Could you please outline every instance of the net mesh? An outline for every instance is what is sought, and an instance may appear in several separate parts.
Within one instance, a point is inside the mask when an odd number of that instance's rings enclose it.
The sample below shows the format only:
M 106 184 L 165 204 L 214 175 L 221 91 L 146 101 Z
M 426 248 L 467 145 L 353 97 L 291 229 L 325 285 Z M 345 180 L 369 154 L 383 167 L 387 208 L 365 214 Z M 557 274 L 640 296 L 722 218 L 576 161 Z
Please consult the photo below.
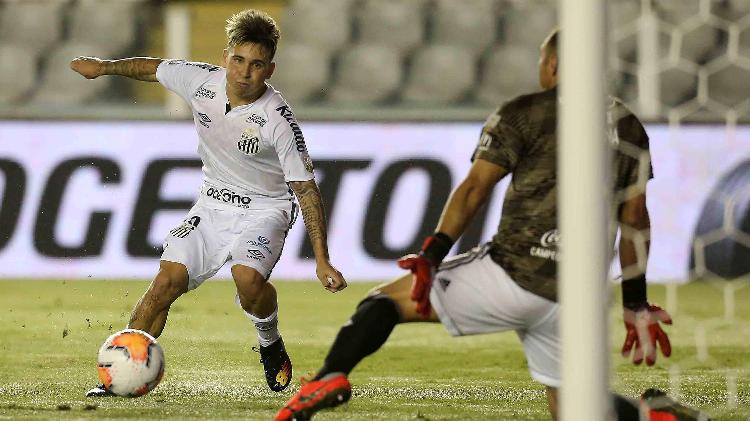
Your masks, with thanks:
M 666 214 L 652 220 L 653 240 L 648 272 L 685 274 L 667 280 L 663 292 L 658 287 L 650 299 L 661 299 L 677 324 L 669 330 L 676 354 L 670 359 L 660 359 L 659 366 L 665 369 L 648 379 L 658 383 L 640 387 L 661 386 L 673 397 L 703 409 L 720 419 L 744 419 L 750 406 L 750 363 L 742 355 L 750 337 L 750 322 L 741 304 L 750 284 L 750 143 L 746 125 L 750 117 L 750 0 L 610 0 L 610 52 L 611 88 L 642 120 L 652 123 L 649 130 L 655 178 L 649 185 L 649 195 L 655 190 Z M 621 234 L 639 243 L 639 263 L 649 236 L 642 231 L 624 228 Z M 659 242 L 668 237 L 681 251 L 669 255 L 659 254 Z M 617 147 L 619 151 L 640 159 L 643 168 L 648 155 Z M 636 383 L 614 379 L 612 384 L 638 392 Z M 682 265 L 677 271 L 661 270 L 659 266 Z M 661 175 L 672 181 L 671 185 L 657 184 Z M 619 364 L 618 377 L 629 372 Z M 620 201 L 628 195 L 620 194 L 615 196 Z

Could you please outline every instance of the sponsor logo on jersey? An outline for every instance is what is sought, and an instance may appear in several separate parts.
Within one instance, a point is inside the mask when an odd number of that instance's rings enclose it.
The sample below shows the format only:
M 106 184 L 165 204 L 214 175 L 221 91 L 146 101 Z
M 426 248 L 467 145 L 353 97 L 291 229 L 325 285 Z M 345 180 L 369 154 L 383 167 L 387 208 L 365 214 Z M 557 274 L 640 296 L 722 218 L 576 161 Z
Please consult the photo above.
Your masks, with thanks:
M 256 260 L 261 260 L 265 259 L 265 257 L 261 251 L 257 249 L 248 249 L 247 252 L 247 257 Z
M 541 247 L 534 246 L 530 248 L 529 254 L 532 256 L 555 261 L 559 261 L 559 252 L 557 248 L 560 238 L 558 229 L 553 229 L 544 233 L 539 240 Z
M 276 109 L 284 119 L 286 119 L 290 126 L 294 135 L 294 138 L 297 151 L 301 153 L 304 167 L 309 172 L 313 172 L 314 168 L 312 160 L 309 155 L 306 146 L 302 132 L 291 110 L 288 105 L 283 105 L 276 108 Z
M 214 99 L 216 95 L 216 92 L 207 89 L 202 87 L 200 87 L 196 92 L 194 96 L 197 98 L 201 98 Z
M 196 67 L 210 72 L 219 71 L 221 68 L 217 66 L 205 63 L 195 62 L 190 62 L 183 60 L 168 60 L 167 63 L 169 65 L 181 65 L 179 64 Z
M 250 123 L 254 123 L 260 126 L 260 127 L 264 127 L 267 122 L 267 120 L 261 116 L 257 114 L 253 113 L 251 116 L 246 119 L 246 122 Z
M 544 233 L 540 239 L 540 243 L 542 247 L 556 247 L 559 243 L 560 238 L 558 229 L 554 229 L 548 231 Z
M 229 189 L 225 188 L 220 189 L 212 187 L 210 187 L 203 193 L 207 196 L 216 200 L 226 203 L 232 204 L 241 207 L 247 207 L 252 200 L 249 196 L 240 195 L 233 191 Z
M 170 235 L 179 238 L 184 238 L 188 236 L 192 232 L 196 229 L 199 224 L 201 218 L 198 216 L 194 216 L 183 221 L 181 225 L 175 228 L 170 231 Z
M 200 124 L 207 128 L 209 128 L 209 124 L 208 123 L 212 122 L 208 115 L 199 112 L 198 115 L 199 118 L 198 121 Z
M 266 245 L 270 243 L 270 240 L 267 238 L 263 236 L 259 236 L 258 238 L 258 242 L 262 244 Z
M 276 109 L 284 119 L 288 122 L 293 133 L 295 142 L 296 148 L 299 152 L 305 152 L 307 151 L 302 132 L 295 118 L 293 113 L 288 105 L 282 105 Z
M 247 155 L 253 155 L 259 152 L 260 140 L 257 135 L 257 130 L 253 128 L 248 128 L 243 131 L 241 135 L 241 139 L 237 142 L 238 149 L 242 152 Z

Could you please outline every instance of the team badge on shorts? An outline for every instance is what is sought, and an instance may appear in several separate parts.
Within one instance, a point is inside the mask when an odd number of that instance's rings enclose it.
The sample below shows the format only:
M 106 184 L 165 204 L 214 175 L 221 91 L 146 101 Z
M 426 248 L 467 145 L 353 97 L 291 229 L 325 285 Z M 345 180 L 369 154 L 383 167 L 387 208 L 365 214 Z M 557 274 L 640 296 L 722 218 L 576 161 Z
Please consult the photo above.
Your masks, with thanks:
M 257 129 L 251 127 L 246 129 L 242 132 L 241 137 L 237 144 L 240 151 L 247 155 L 253 155 L 259 152 L 260 142 Z

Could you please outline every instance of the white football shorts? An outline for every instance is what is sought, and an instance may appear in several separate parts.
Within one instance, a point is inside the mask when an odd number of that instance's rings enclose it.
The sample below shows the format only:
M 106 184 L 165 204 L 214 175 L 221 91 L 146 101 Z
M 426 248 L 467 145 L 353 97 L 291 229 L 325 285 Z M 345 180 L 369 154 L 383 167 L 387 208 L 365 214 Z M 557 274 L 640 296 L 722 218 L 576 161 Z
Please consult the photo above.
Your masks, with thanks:
M 205 187 L 200 198 L 191 209 L 181 224 L 171 230 L 164 242 L 164 250 L 160 259 L 186 265 L 189 277 L 188 289 L 192 290 L 211 277 L 229 261 L 232 265 L 239 264 L 252 268 L 268 279 L 282 252 L 287 233 L 296 219 L 297 207 L 293 201 L 252 198 L 252 205 L 234 206 L 248 201 L 235 200 L 226 204 L 205 194 Z
M 515 330 L 523 345 L 531 376 L 536 381 L 550 387 L 559 387 L 561 383 L 559 365 L 558 304 L 525 290 L 515 283 L 499 264 L 493 261 L 488 253 L 489 245 L 483 245 L 463 254 L 445 260 L 436 273 L 430 295 L 430 301 L 441 322 L 453 337 Z

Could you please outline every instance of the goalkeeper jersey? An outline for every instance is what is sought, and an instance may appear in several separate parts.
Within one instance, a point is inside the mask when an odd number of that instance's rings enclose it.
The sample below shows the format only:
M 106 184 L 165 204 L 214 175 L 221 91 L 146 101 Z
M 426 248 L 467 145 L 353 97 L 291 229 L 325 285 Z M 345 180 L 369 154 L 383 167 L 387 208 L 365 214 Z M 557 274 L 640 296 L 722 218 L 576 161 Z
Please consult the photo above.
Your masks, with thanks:
M 251 104 L 237 106 L 229 110 L 226 92 L 226 69 L 215 65 L 177 60 L 165 60 L 158 66 L 156 76 L 160 83 L 180 96 L 190 104 L 198 137 L 198 152 L 203 164 L 202 169 L 204 181 L 214 186 L 225 187 L 242 194 L 289 200 L 292 196 L 286 183 L 293 181 L 307 181 L 313 179 L 313 166 L 299 125 L 291 109 L 279 92 L 269 85 L 263 95 Z
M 557 269 L 559 236 L 557 225 L 557 155 L 557 90 L 553 89 L 515 98 L 497 109 L 484 124 L 479 142 L 472 159 L 482 159 L 501 166 L 511 173 L 511 181 L 507 189 L 498 230 L 491 242 L 490 255 L 522 288 L 553 301 L 557 300 Z M 645 184 L 652 176 L 648 136 L 638 119 L 618 100 L 612 98 L 608 111 L 608 135 L 601 140 L 611 142 L 614 150 L 611 174 L 615 203 L 645 190 Z

